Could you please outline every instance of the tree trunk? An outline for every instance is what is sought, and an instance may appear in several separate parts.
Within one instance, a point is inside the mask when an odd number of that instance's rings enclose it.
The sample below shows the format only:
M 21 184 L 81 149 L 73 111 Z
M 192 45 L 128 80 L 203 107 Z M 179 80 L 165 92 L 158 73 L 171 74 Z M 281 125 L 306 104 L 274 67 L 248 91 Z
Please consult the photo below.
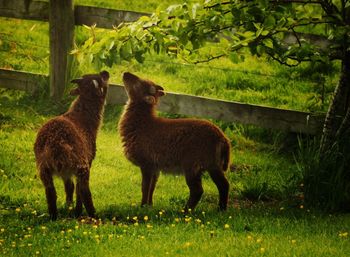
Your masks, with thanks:
M 345 127 L 349 122 L 349 115 L 346 113 L 349 111 L 350 93 L 350 51 L 346 51 L 342 64 L 340 79 L 333 96 L 333 100 L 329 108 L 325 119 L 320 148 L 321 158 L 333 144 L 338 136 L 342 136 L 340 134 L 348 128 Z

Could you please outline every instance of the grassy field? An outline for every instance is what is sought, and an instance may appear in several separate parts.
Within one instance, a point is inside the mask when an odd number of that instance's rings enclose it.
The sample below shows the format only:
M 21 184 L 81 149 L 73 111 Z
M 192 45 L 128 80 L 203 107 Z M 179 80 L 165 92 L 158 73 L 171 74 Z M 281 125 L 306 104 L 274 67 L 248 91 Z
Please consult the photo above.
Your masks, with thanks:
M 233 166 L 227 174 L 231 185 L 229 208 L 226 213 L 217 212 L 217 190 L 207 175 L 203 180 L 205 192 L 197 210 L 187 216 L 181 211 L 189 194 L 183 176 L 161 176 L 155 192 L 155 202 L 153 208 L 139 208 L 141 193 L 140 187 L 141 179 L 140 171 L 124 158 L 116 126 L 122 108 L 115 106 L 107 106 L 104 124 L 99 134 L 97 144 L 97 155 L 92 167 L 91 176 L 91 190 L 100 221 L 92 221 L 86 218 L 75 220 L 72 212 L 64 206 L 64 193 L 62 180 L 54 180 L 58 193 L 59 221 L 51 222 L 48 217 L 44 189 L 36 174 L 33 146 L 37 129 L 58 110 L 45 101 L 39 103 L 28 98 L 16 96 L 1 97 L 0 128 L 0 219 L 0 253 L 4 256 L 81 256 L 82 252 L 86 256 L 223 256 L 347 256 L 350 249 L 349 236 L 350 216 L 344 214 L 330 215 L 311 210 L 303 205 L 302 188 L 298 179 L 298 170 L 291 154 L 278 152 L 273 145 L 251 140 L 239 133 L 238 130 L 226 128 L 226 132 L 233 144 Z
M 207 174 L 203 179 L 205 193 L 196 210 L 187 216 L 181 211 L 189 194 L 183 176 L 161 176 L 156 188 L 153 208 L 141 208 L 141 175 L 139 170 L 124 158 L 116 125 L 120 116 L 121 106 L 107 106 L 103 125 L 97 139 L 97 155 L 91 170 L 91 189 L 99 220 L 94 221 L 87 218 L 75 219 L 72 211 L 64 206 L 64 192 L 62 180 L 55 180 L 58 195 L 59 219 L 52 223 L 48 217 L 44 189 L 36 173 L 33 146 L 38 128 L 50 118 L 66 110 L 72 98 L 66 98 L 62 106 L 55 106 L 43 97 L 34 98 L 19 92 L 0 89 L 0 256 L 220 256 L 348 256 L 350 251 L 350 216 L 346 214 L 330 214 L 311 209 L 303 203 L 303 182 L 296 155 L 298 147 L 295 136 L 253 127 L 215 121 L 231 140 L 233 164 L 227 174 L 231 186 L 229 208 L 226 213 L 217 212 L 218 192 Z M 332 73 L 340 68 L 336 64 L 331 69 L 320 66 L 314 67 L 307 65 L 291 69 L 266 60 L 248 56 L 243 63 L 234 64 L 224 58 L 208 64 L 192 66 L 163 56 L 149 56 L 144 64 L 128 63 L 108 69 L 112 75 L 112 83 L 121 83 L 121 73 L 127 70 L 149 78 L 164 86 L 167 90 L 224 99 L 298 110 L 325 111 L 337 79 Z M 0 18 L 0 67 L 47 74 L 49 56 L 47 23 Z M 159 1 L 147 1 L 75 0 L 77 4 L 150 12 L 159 6 Z M 76 40 L 79 45 L 86 38 L 88 31 L 80 27 L 76 27 Z M 89 67 L 80 67 L 76 74 L 94 71 Z M 176 0 L 162 1 L 163 6 L 182 1 Z

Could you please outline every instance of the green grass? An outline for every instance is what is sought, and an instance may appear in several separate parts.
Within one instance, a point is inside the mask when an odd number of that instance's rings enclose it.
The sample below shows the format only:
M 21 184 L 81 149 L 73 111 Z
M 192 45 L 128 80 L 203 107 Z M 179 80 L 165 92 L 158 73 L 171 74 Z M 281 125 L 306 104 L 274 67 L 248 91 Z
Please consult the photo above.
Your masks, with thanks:
M 60 111 L 51 106 L 49 102 L 29 100 L 27 96 L 0 98 L 1 109 L 0 116 L 0 209 L 0 253 L 4 256 L 81 256 L 82 252 L 86 256 L 234 256 L 346 256 L 350 249 L 348 233 L 350 224 L 350 215 L 330 215 L 319 213 L 304 206 L 297 184 L 299 179 L 293 180 L 293 176 L 299 176 L 291 154 L 276 151 L 276 142 L 255 141 L 248 136 L 249 128 L 242 134 L 238 128 L 226 127 L 225 131 L 233 143 L 232 155 L 234 167 L 227 175 L 231 185 L 229 208 L 227 212 L 222 213 L 217 211 L 217 190 L 207 175 L 203 178 L 205 192 L 196 210 L 187 216 L 181 212 L 188 196 L 188 189 L 182 176 L 161 176 L 155 192 L 153 207 L 143 208 L 139 207 L 141 196 L 141 177 L 139 169 L 127 161 L 123 155 L 116 127 L 121 108 L 114 106 L 107 107 L 103 126 L 98 136 L 97 145 L 97 155 L 92 167 L 90 184 L 97 213 L 101 220 L 93 224 L 90 220 L 81 221 L 73 218 L 73 212 L 65 208 L 63 182 L 58 179 L 54 180 L 58 194 L 59 218 L 56 222 L 49 221 L 43 186 L 36 175 L 33 147 L 37 129 L 48 119 Z

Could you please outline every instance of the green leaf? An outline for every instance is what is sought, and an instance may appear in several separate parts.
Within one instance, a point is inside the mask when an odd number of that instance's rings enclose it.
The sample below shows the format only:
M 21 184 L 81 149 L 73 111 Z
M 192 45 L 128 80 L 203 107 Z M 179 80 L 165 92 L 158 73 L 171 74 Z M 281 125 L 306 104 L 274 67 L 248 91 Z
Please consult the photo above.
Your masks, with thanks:
M 269 48 L 273 48 L 273 42 L 269 37 L 267 40 L 266 38 L 263 42 L 264 45 Z
M 267 30 L 263 30 L 261 33 L 262 36 L 267 36 L 269 33 L 269 31 Z
M 230 58 L 231 62 L 236 63 L 238 63 L 240 60 L 238 55 L 237 52 L 231 52 L 229 55 L 229 60 Z
M 271 28 L 275 26 L 275 18 L 271 15 L 270 15 L 266 17 L 264 21 L 264 27 L 269 28 Z

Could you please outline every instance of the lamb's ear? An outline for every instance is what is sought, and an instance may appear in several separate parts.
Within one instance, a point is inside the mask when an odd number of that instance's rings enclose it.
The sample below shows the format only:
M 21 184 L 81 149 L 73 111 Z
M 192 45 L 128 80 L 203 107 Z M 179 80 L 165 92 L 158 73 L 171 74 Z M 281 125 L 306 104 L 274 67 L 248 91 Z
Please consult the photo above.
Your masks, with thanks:
M 157 92 L 157 96 L 159 96 L 160 97 L 165 95 L 167 93 L 164 92 L 164 88 L 158 85 L 156 85 Z
M 109 73 L 108 72 L 104 70 L 105 71 L 101 71 L 100 74 L 101 77 L 103 81 L 108 81 L 109 77 Z
M 71 83 L 74 83 L 79 84 L 82 80 L 80 77 L 79 79 L 75 79 L 71 80 Z
M 144 97 L 143 96 L 143 100 L 147 103 L 152 105 L 156 104 L 156 101 L 155 97 L 149 95 Z
M 74 88 L 76 89 L 72 89 L 70 92 L 70 95 L 75 96 L 75 95 L 79 95 L 80 93 L 80 92 L 79 88 Z

